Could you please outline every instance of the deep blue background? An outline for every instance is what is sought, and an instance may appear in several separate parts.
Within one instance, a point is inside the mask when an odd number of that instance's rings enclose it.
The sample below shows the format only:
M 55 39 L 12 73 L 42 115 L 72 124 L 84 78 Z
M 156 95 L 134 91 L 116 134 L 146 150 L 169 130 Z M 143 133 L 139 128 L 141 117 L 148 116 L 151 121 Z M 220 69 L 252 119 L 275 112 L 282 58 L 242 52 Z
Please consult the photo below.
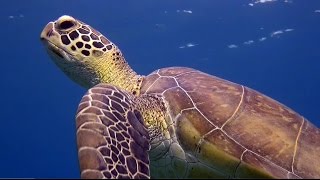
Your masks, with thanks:
M 108 37 L 121 48 L 128 61 L 137 72 L 145 75 L 158 68 L 170 66 L 188 66 L 253 88 L 285 104 L 301 114 L 318 126 L 320 126 L 320 26 L 320 13 L 314 12 L 320 8 L 320 0 L 293 0 L 289 3 L 282 0 L 266 3 L 255 3 L 249 0 L 166 0 L 116 1 L 94 0 L 90 1 L 66 0 L 12 0 L 1 2 L 0 21 L 1 82 L 0 131 L 0 177 L 67 178 L 79 178 L 79 172 L 75 139 L 75 124 L 74 117 L 77 106 L 85 90 L 70 80 L 51 62 L 39 40 L 40 31 L 49 22 L 64 14 L 71 15 L 93 26 Z M 270 37 L 271 32 L 293 28 L 293 31 Z M 245 46 L 243 42 L 254 39 L 254 43 Z M 194 47 L 179 48 L 193 42 Z M 257 40 L 262 37 L 268 37 L 263 43 Z M 232 44 L 236 44 L 239 48 L 227 48 Z M 191 9 L 192 13 L 186 13 L 182 11 Z

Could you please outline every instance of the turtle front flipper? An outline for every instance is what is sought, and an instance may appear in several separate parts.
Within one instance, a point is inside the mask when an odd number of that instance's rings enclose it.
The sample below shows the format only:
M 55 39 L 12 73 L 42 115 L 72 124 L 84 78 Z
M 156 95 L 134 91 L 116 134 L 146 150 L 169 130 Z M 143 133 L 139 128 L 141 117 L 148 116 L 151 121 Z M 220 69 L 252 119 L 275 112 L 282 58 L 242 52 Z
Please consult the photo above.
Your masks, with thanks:
M 142 117 L 139 112 L 133 107 L 133 98 L 127 93 L 107 84 L 100 84 L 88 90 L 89 91 L 83 97 L 79 105 L 76 118 L 78 153 L 80 164 L 81 178 L 142 178 L 150 178 L 148 150 L 149 150 L 149 136 L 144 124 Z

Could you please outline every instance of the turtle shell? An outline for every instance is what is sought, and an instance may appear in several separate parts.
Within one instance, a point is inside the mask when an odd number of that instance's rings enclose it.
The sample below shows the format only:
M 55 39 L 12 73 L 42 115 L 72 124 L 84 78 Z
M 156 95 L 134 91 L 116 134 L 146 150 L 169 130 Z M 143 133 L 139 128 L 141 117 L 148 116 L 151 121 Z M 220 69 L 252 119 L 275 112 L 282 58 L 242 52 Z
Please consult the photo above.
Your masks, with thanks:
M 142 85 L 141 94 L 160 94 L 167 107 L 168 114 L 172 121 L 178 141 L 183 149 L 188 155 L 196 158 L 200 165 L 189 170 L 188 178 L 194 175 L 201 169 L 209 168 L 208 172 L 219 172 L 222 177 L 234 177 L 238 178 L 257 177 L 296 178 L 320 178 L 320 130 L 303 117 L 284 105 L 252 89 L 190 68 L 173 67 L 158 70 L 145 77 Z

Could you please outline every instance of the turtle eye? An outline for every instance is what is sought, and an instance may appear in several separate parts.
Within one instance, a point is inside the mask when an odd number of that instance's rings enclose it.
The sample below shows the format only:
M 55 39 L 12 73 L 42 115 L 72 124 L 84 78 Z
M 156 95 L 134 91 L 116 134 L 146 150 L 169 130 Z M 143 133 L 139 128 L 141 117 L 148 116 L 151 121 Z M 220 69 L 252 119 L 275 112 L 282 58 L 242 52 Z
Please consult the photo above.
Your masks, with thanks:
M 66 30 L 74 26 L 75 25 L 72 21 L 68 20 L 66 21 L 64 21 L 60 23 L 59 28 L 62 30 Z

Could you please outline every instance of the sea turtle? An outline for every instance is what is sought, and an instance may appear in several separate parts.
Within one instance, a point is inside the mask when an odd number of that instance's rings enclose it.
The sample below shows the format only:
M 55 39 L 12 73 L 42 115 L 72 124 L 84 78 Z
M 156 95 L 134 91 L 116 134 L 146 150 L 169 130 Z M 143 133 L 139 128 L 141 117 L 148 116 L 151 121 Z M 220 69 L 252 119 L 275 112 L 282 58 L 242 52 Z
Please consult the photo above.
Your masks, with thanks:
M 195 177 L 206 178 L 255 178 L 259 177 L 270 178 L 320 178 L 320 130 L 303 117 L 284 105 L 252 89 L 208 74 L 191 68 L 181 67 L 172 67 L 159 69 L 146 76 L 142 76 L 133 71 L 125 60 L 123 55 L 116 45 L 92 27 L 70 16 L 65 15 L 54 21 L 47 24 L 41 34 L 41 38 L 53 60 L 70 78 L 82 86 L 89 89 L 82 99 L 78 107 L 76 118 L 78 153 L 82 178 L 191 178 Z

